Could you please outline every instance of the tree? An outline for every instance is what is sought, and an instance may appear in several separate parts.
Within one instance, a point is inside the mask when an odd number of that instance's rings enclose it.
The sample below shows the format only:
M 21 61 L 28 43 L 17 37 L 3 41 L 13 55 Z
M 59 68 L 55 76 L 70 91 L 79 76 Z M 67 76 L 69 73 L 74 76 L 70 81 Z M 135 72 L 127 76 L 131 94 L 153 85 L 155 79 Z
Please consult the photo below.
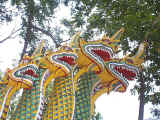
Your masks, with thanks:
M 155 87 L 160 85 L 160 75 L 158 66 L 160 66 L 160 54 L 159 50 L 160 42 L 160 36 L 159 32 L 160 28 L 160 1 L 158 0 L 102 0 L 74 0 L 72 8 L 73 9 L 72 13 L 73 15 L 71 23 L 73 24 L 75 28 L 84 28 L 88 32 L 87 36 L 96 32 L 102 33 L 106 33 L 111 34 L 122 27 L 126 29 L 121 43 L 123 47 L 124 53 L 132 53 L 132 56 L 137 50 L 138 44 L 143 41 L 147 42 L 148 46 L 146 47 L 145 64 L 135 87 L 135 88 L 139 94 L 140 103 L 139 116 L 139 120 L 143 120 L 144 104 L 149 101 L 153 103 L 158 102 L 156 98 L 160 99 L 160 95 L 154 91 Z M 135 47 L 131 46 L 131 42 L 134 42 Z
M 12 5 L 16 5 L 18 9 L 22 11 L 21 17 L 22 19 L 22 23 L 21 30 L 22 28 L 21 35 L 24 40 L 24 47 L 21 56 L 21 57 L 20 61 L 24 55 L 27 51 L 27 49 L 29 46 L 35 48 L 34 44 L 35 44 L 38 39 L 38 34 L 36 33 L 41 30 L 44 34 L 44 31 L 48 31 L 49 32 L 47 26 L 45 26 L 45 24 L 50 18 L 48 17 L 52 17 L 54 12 L 54 10 L 57 6 L 58 5 L 58 1 L 55 0 L 51 1 L 52 0 L 44 1 L 43 0 L 37 1 L 37 3 L 33 0 L 29 0 L 25 1 L 21 0 L 11 0 Z M 46 30 L 44 30 L 40 27 L 47 28 Z
M 12 8 L 9 7 L 8 2 L 7 0 L 1 0 L 0 3 L 0 25 L 3 26 L 6 24 L 11 23 L 17 15 L 17 10 L 16 12 L 15 8 L 11 7 Z M 0 42 L 1 43 L 2 43 L 9 39 L 13 37 L 14 34 L 15 36 L 15 32 L 16 33 L 21 29 L 14 28 L 13 29 L 10 34 L 6 37 L 2 38 L 4 37 L 1 37 Z M 1 29 L 3 29 L 2 27 Z
M 94 115 L 91 120 L 103 120 L 101 115 L 98 111 L 98 113 L 94 113 Z

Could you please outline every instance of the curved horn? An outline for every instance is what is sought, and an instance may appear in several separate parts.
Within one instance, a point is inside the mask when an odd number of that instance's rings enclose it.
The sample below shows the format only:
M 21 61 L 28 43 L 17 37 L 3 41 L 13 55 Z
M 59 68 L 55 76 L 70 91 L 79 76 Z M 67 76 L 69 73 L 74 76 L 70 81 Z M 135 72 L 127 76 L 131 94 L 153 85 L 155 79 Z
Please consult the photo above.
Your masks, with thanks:
M 71 41 L 69 46 L 72 48 L 78 48 L 79 47 L 79 43 L 80 37 L 81 32 L 78 32 L 74 34 Z
M 110 38 L 109 37 L 105 35 L 102 37 L 102 41 L 103 41 L 108 45 L 106 46 L 110 46 L 116 53 L 119 47 L 120 38 L 123 32 L 124 32 L 124 28 L 122 28 L 118 31 Z
M 42 40 L 40 44 L 35 50 L 32 55 L 32 57 L 37 56 L 38 53 L 38 55 L 42 54 L 42 52 L 44 45 L 44 40 Z
M 124 32 L 124 28 L 122 28 L 114 34 L 110 39 L 111 42 L 120 42 L 120 38 L 123 32 Z
M 144 61 L 144 53 L 146 45 L 146 43 L 144 42 L 140 44 L 137 52 L 134 56 L 130 57 L 128 57 L 128 55 L 125 57 L 124 58 L 126 61 L 127 62 L 134 65 L 138 66 L 142 66 L 141 65 Z

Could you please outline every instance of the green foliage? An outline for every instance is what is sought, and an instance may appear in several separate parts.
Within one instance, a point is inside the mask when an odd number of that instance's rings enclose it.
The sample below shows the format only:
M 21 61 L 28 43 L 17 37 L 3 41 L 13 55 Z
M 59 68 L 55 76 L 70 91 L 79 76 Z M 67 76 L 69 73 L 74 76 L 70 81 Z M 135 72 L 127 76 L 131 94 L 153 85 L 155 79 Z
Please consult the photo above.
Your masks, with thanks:
M 160 110 L 159 106 L 156 106 L 152 108 L 151 111 L 151 112 L 153 116 L 154 120 L 156 120 L 160 119 Z
M 95 114 L 93 115 L 91 120 L 103 120 L 102 116 L 98 111 L 97 113 L 93 113 Z
M 21 17 L 22 22 L 21 27 L 21 31 L 20 36 L 21 34 L 22 39 L 24 39 L 24 47 L 21 56 L 21 60 L 23 56 L 27 51 L 27 50 L 31 50 L 37 47 L 36 45 L 40 40 L 43 34 L 44 35 L 49 36 L 53 41 L 56 47 L 61 43 L 57 43 L 60 42 L 56 40 L 52 34 L 53 34 L 54 26 L 52 29 L 51 24 L 52 20 L 54 17 L 54 12 L 60 2 L 59 0 L 27 0 L 29 1 L 23 0 L 10 0 L 13 7 L 15 5 L 19 12 L 19 16 Z M 59 34 L 55 33 L 57 37 L 58 35 Z M 57 39 L 60 40 L 60 38 Z
M 4 22 L 8 22 L 12 21 L 13 13 L 11 10 L 8 10 L 6 5 L 7 1 L 6 3 L 7 0 L 1 0 L 0 3 L 0 24 L 2 24 Z M 11 15 L 11 13 L 12 13 L 12 14 Z
M 160 14 L 159 16 L 160 8 L 160 1 L 158 0 L 118 0 L 120 1 L 112 0 L 86 0 L 88 1 L 82 0 L 75 0 L 75 4 L 72 6 L 74 10 L 73 13 L 72 22 L 75 28 L 85 26 L 85 30 L 88 31 L 95 29 L 102 33 L 106 32 L 110 35 L 111 35 L 122 27 L 126 28 L 125 29 L 124 35 L 122 37 L 121 42 L 124 52 L 128 51 L 132 53 L 132 55 L 137 52 L 137 48 L 132 46 L 128 46 L 130 42 L 135 41 L 139 43 L 143 41 L 147 41 L 148 45 L 146 51 L 146 56 L 145 60 L 150 62 L 146 63 L 143 75 L 145 84 L 145 97 L 147 98 L 149 94 L 149 93 L 153 93 L 154 89 L 155 86 L 159 86 L 160 84 L 160 75 L 158 71 L 159 71 L 160 61 L 160 52 L 158 52 L 160 40 L 160 36 L 159 32 L 160 28 Z M 98 31 L 93 31 L 92 35 L 93 34 Z M 137 84 L 139 87 L 139 80 Z M 150 101 L 148 98 L 146 102 Z
M 32 25 L 38 24 L 37 26 L 45 27 L 45 22 L 47 22 L 51 16 L 52 17 L 53 17 L 55 8 L 58 6 L 58 1 L 56 0 L 38 0 L 37 3 L 33 0 L 28 1 L 20 0 L 11 0 L 13 1 L 13 5 L 16 5 L 18 9 L 22 11 L 23 12 L 22 17 L 22 27 L 28 27 L 26 26 L 30 23 L 28 22 L 32 22 Z M 27 18 L 30 16 L 30 19 Z M 35 34 L 34 32 L 33 34 Z

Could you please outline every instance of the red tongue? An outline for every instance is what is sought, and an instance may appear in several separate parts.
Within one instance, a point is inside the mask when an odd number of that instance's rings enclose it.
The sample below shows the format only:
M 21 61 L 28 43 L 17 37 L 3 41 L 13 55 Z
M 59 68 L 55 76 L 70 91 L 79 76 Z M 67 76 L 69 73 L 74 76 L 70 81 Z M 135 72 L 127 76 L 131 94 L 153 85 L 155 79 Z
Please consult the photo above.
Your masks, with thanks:
M 126 69 L 124 69 L 121 67 L 115 66 L 114 69 L 120 73 L 124 74 L 122 75 L 126 77 L 124 78 L 127 78 L 129 80 L 133 80 L 134 77 L 136 77 L 136 74 L 133 72 Z
M 75 63 L 73 58 L 71 57 L 64 56 L 57 59 L 65 62 L 69 64 L 70 65 L 74 65 Z
M 102 50 L 98 50 L 92 49 L 91 51 L 102 58 L 104 61 L 109 61 L 110 59 L 110 54 L 107 52 Z
M 39 76 L 35 74 L 33 70 L 29 69 L 22 73 L 24 75 L 29 75 L 37 78 Z

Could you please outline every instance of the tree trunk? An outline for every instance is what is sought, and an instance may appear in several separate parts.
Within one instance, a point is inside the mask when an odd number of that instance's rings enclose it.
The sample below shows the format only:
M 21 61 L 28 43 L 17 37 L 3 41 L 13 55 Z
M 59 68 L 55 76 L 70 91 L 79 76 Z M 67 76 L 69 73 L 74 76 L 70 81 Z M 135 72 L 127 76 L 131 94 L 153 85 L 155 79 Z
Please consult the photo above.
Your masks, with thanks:
M 139 95 L 140 99 L 139 112 L 138 120 L 143 120 L 144 118 L 144 93 L 145 87 L 144 80 L 141 72 L 140 74 L 140 81 L 141 79 L 140 88 L 140 97 Z
M 55 47 L 58 48 L 60 46 L 57 42 L 55 38 L 50 32 L 46 30 L 36 26 L 32 26 L 33 28 L 37 30 L 42 32 L 43 33 L 47 35 L 52 39 L 55 44 Z
M 27 15 L 28 13 L 27 20 L 27 25 L 23 27 L 26 27 L 26 31 L 24 41 L 25 39 L 24 44 L 23 50 L 21 54 L 20 60 L 19 63 L 21 61 L 23 57 L 26 53 L 26 51 L 30 40 L 31 42 L 32 38 L 32 31 L 33 33 L 32 28 L 33 24 L 32 23 L 34 18 L 33 17 L 32 12 L 29 6 L 29 2 L 28 1 Z
M 26 52 L 28 46 L 28 42 L 25 40 L 23 49 L 21 55 L 19 63 L 21 61 Z

